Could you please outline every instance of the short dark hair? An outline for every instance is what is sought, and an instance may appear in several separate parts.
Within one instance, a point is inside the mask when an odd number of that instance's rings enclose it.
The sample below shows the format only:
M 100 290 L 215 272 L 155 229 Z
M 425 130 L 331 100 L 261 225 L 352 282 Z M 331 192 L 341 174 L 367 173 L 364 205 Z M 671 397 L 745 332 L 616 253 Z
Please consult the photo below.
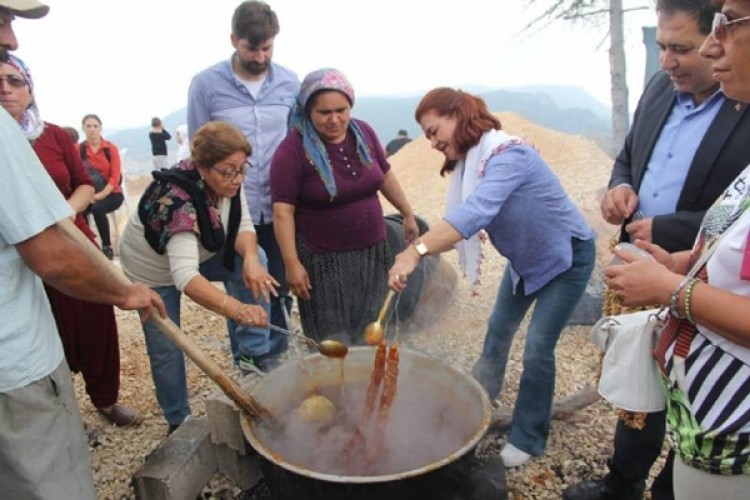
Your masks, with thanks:
M 162 124 L 161 120 L 157 117 L 153 117 L 151 120 L 151 123 L 152 127 L 156 127 Z
M 232 33 L 240 39 L 246 40 L 252 48 L 271 38 L 275 37 L 279 33 L 280 28 L 277 16 L 267 3 L 256 0 L 250 0 L 242 3 L 236 8 L 232 18 Z
M 439 116 L 455 117 L 457 121 L 453 139 L 455 140 L 459 155 L 465 153 L 472 147 L 478 144 L 483 134 L 488 131 L 501 129 L 501 122 L 488 111 L 486 104 L 481 98 L 462 91 L 446 87 L 441 87 L 432 90 L 424 96 L 418 105 L 415 112 L 415 119 L 419 123 L 422 116 L 431 111 Z M 457 162 L 453 160 L 446 160 L 440 172 L 441 176 L 454 170 Z
M 706 36 L 711 33 L 714 15 L 719 9 L 712 5 L 711 0 L 657 0 L 656 7 L 656 12 L 663 12 L 670 15 L 680 12 L 686 13 L 692 16 L 697 22 L 699 31 Z

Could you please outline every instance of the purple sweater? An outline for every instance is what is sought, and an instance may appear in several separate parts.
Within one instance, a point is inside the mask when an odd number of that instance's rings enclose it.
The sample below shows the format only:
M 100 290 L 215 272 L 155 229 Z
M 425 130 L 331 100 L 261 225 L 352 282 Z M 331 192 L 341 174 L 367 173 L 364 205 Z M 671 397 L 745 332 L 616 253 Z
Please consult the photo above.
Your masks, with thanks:
M 326 253 L 362 249 L 385 239 L 385 227 L 378 192 L 384 183 L 384 175 L 390 168 L 381 145 L 371 127 L 362 121 L 358 120 L 374 163 L 369 169 L 364 166 L 356 152 L 356 141 L 350 132 L 341 144 L 327 144 L 326 149 L 333 169 L 337 190 L 337 196 L 332 200 L 310 160 L 305 156 L 300 133 L 295 130 L 291 130 L 276 151 L 271 164 L 271 194 L 273 203 L 280 202 L 294 205 L 296 230 L 302 237 L 309 253 Z

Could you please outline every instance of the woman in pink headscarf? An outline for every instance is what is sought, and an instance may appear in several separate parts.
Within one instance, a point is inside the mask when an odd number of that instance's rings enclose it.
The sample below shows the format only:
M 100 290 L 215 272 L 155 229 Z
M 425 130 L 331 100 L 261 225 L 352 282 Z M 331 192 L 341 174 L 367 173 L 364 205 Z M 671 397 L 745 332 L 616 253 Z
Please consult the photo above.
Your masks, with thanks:
M 378 195 L 382 194 L 403 215 L 405 240 L 410 243 L 418 237 L 418 227 L 412 210 L 385 156 L 384 151 L 375 133 L 367 123 L 350 117 L 355 98 L 353 88 L 343 73 L 334 69 L 321 69 L 308 74 L 302 83 L 292 129 L 276 151 L 271 167 L 271 185 L 275 232 L 285 263 L 287 284 L 297 297 L 303 329 L 306 335 L 318 341 L 334 337 L 352 344 L 362 344 L 364 326 L 376 318 L 379 306 L 387 291 L 387 272 L 393 257 L 386 241 L 385 223 Z
M 112 305 L 97 304 L 70 297 L 51 287 L 45 286 L 71 371 L 82 372 L 87 392 L 93 404 L 103 416 L 118 426 L 136 425 L 140 420 L 137 412 L 118 402 L 120 379 L 120 363 L 117 326 Z M 34 99 L 34 87 L 30 72 L 24 63 L 14 55 L 9 55 L 8 61 L 0 64 L 0 103 L 19 124 L 43 165 L 76 214 L 73 222 L 95 246 L 95 237 L 82 214 L 92 201 L 94 196 L 93 182 L 84 167 L 77 150 L 68 134 L 59 126 L 42 121 Z

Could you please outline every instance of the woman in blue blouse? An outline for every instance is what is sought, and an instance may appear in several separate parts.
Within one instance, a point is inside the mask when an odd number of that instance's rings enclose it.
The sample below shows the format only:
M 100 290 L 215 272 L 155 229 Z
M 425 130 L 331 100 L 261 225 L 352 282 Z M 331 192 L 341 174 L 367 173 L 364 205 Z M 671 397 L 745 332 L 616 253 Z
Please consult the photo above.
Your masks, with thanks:
M 425 95 L 414 113 L 432 147 L 446 155 L 440 174 L 452 173 L 444 219 L 399 255 L 389 273 L 389 286 L 398 291 L 403 290 L 408 278 L 424 255 L 440 253 L 457 247 L 462 268 L 474 286 L 478 284 L 479 266 L 483 257 L 479 232 L 484 230 L 493 246 L 509 260 L 488 325 L 482 353 L 473 370 L 474 376 L 494 399 L 501 391 L 511 344 L 520 323 L 531 306 L 536 305 L 527 332 L 521 380 L 508 442 L 501 454 L 506 467 L 517 466 L 544 452 L 550 424 L 555 378 L 555 348 L 561 332 L 587 285 L 594 265 L 595 253 L 594 235 L 584 218 L 567 196 L 557 178 L 532 146 L 501 131 L 500 121 L 489 113 L 483 100 L 464 92 L 448 88 L 437 88 Z

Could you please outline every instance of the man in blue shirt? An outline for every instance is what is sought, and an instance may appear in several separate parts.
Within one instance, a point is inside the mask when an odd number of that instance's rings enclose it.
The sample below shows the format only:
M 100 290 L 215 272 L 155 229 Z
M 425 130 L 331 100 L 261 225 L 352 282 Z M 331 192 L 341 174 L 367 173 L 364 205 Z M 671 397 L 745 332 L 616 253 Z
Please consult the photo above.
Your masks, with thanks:
M 231 40 L 235 51 L 229 60 L 221 62 L 197 74 L 191 82 L 188 101 L 188 129 L 191 137 L 200 126 L 211 120 L 223 120 L 232 123 L 245 133 L 253 149 L 244 183 L 250 213 L 255 226 L 258 243 L 266 253 L 270 273 L 281 285 L 278 296 L 271 299 L 271 324 L 288 328 L 282 306 L 290 310 L 292 301 L 286 284 L 283 261 L 274 233 L 270 186 L 270 163 L 276 149 L 287 133 L 289 120 L 300 86 L 296 73 L 272 61 L 275 38 L 279 31 L 278 17 L 265 2 L 253 0 L 244 2 L 237 7 L 233 15 Z M 286 349 L 286 338 L 274 331 L 270 331 L 270 343 L 250 359 L 241 360 L 240 369 L 250 369 L 254 366 L 265 372 L 277 365 L 277 356 Z
M 699 56 L 699 49 L 710 31 L 714 12 L 709 0 L 658 0 L 656 7 L 658 19 L 657 42 L 661 49 L 661 71 L 649 82 L 640 100 L 630 132 L 613 168 L 608 190 L 601 204 L 602 217 L 609 223 L 621 225 L 621 239 L 625 241 L 639 239 L 651 241 L 672 252 L 691 248 L 705 211 L 750 161 L 750 149 L 747 145 L 750 129 L 750 114 L 746 106 L 725 98 L 713 78 L 711 62 Z M 644 428 L 637 429 L 628 424 L 634 414 L 626 415 L 618 421 L 614 441 L 614 453 L 608 463 L 610 471 L 602 480 L 578 482 L 563 493 L 564 500 L 624 499 L 641 499 L 651 467 L 660 454 L 666 427 L 666 411 L 645 414 Z M 651 489 L 653 500 L 673 499 L 671 470 L 673 456 L 671 452 L 667 462 Z

